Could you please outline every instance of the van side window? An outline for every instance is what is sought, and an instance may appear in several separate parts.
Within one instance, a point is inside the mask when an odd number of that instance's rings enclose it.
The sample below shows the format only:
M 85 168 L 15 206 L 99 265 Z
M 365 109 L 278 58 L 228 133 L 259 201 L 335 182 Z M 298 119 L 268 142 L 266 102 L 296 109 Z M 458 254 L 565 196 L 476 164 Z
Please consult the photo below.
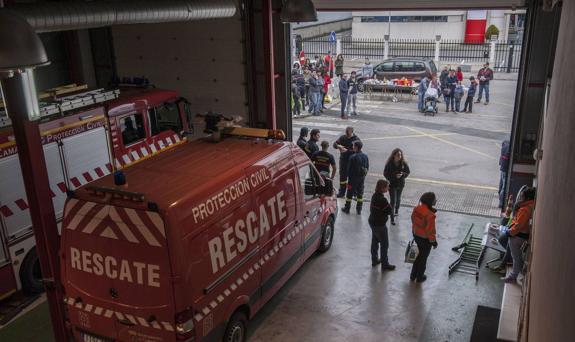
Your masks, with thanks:
M 382 64 L 382 71 L 387 72 L 392 72 L 393 70 L 393 62 L 386 62 Z
M 304 200 L 307 201 L 312 199 L 316 196 L 315 191 L 317 181 L 315 178 L 315 174 L 314 174 L 310 164 L 305 165 L 299 168 L 299 176 L 301 187 L 303 191 L 304 195 Z
M 151 134 L 156 135 L 161 132 L 171 130 L 174 132 L 179 133 L 182 129 L 182 124 L 178 107 L 177 103 L 173 102 L 174 103 L 165 103 L 159 106 L 153 107 L 148 110 L 150 121 Z
M 120 126 L 122 135 L 122 139 L 124 146 L 129 145 L 144 139 L 146 134 L 145 132 L 142 113 L 135 113 L 124 117 L 120 118 Z
M 410 72 L 414 71 L 414 62 L 406 61 L 398 61 L 400 62 L 395 62 L 395 71 L 402 72 Z
M 416 62 L 415 65 L 415 71 L 425 71 L 426 69 L 425 64 L 421 62 Z

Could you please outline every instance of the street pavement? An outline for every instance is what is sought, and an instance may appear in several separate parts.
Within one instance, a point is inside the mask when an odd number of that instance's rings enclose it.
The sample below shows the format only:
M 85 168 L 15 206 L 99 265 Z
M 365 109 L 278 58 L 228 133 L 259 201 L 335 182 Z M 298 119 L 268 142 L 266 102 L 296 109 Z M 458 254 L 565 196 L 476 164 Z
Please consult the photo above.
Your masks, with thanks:
M 397 147 L 402 149 L 411 170 L 404 193 L 403 205 L 414 206 L 420 195 L 427 191 L 434 191 L 438 196 L 438 209 L 482 216 L 499 216 L 497 193 L 500 173 L 498 164 L 501 142 L 510 137 L 516 88 L 516 81 L 512 79 L 498 80 L 497 73 L 491 85 L 490 105 L 474 104 L 473 113 L 446 113 L 444 103 L 439 103 L 439 113 L 434 116 L 425 116 L 417 111 L 417 100 L 415 96 L 410 102 L 407 96 L 401 102 L 393 102 L 376 93 L 370 95 L 362 94 L 358 96 L 358 116 L 350 116 L 348 120 L 340 119 L 340 102 L 336 98 L 322 115 L 301 117 L 293 119 L 293 138 L 297 139 L 301 127 L 318 128 L 321 132 L 321 140 L 335 141 L 344 131 L 347 126 L 353 126 L 356 133 L 364 143 L 364 151 L 370 157 L 370 168 L 364 198 L 370 199 L 376 180 L 381 178 L 385 162 L 393 149 Z M 339 151 L 330 148 L 338 161 Z

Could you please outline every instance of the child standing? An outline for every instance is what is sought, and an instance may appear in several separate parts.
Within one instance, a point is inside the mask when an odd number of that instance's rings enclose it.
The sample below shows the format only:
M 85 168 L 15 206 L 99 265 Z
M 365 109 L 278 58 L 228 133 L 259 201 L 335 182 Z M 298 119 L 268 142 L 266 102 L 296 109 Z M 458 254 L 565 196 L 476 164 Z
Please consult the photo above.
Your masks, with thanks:
M 455 112 L 460 112 L 460 106 L 461 100 L 464 94 L 464 89 L 461 81 L 458 81 L 456 87 L 454 91 L 455 107 Z
M 470 84 L 467 93 L 467 97 L 465 103 L 463 112 L 473 113 L 472 112 L 473 100 L 477 87 L 477 83 L 473 75 L 470 78 Z M 469 111 L 468 109 L 469 106 Z

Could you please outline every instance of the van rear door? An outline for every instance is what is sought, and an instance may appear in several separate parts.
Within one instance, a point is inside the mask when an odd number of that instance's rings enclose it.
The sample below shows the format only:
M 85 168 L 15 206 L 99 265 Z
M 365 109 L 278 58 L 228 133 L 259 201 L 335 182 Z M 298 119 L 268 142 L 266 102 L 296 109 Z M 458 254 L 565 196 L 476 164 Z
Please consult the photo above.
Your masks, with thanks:
M 66 202 L 62 234 L 61 257 L 61 267 L 69 318 L 78 341 L 107 341 L 111 340 L 128 341 L 166 341 L 175 339 L 174 324 L 175 317 L 172 282 L 172 273 L 169 259 L 166 233 L 162 217 L 157 213 L 71 198 Z

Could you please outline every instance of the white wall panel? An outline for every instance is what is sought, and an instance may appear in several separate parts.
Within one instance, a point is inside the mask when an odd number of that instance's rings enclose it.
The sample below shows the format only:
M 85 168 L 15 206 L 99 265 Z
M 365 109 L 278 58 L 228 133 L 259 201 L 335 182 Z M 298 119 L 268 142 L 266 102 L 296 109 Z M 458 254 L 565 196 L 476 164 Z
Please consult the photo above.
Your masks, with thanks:
M 243 61 L 242 28 L 241 21 L 235 17 L 231 19 L 211 20 L 194 22 L 144 25 L 127 25 L 112 27 L 117 70 L 119 76 L 142 76 L 148 78 L 156 87 L 176 90 L 190 101 L 193 113 L 212 111 L 224 114 L 240 115 L 247 118 L 244 65 Z

